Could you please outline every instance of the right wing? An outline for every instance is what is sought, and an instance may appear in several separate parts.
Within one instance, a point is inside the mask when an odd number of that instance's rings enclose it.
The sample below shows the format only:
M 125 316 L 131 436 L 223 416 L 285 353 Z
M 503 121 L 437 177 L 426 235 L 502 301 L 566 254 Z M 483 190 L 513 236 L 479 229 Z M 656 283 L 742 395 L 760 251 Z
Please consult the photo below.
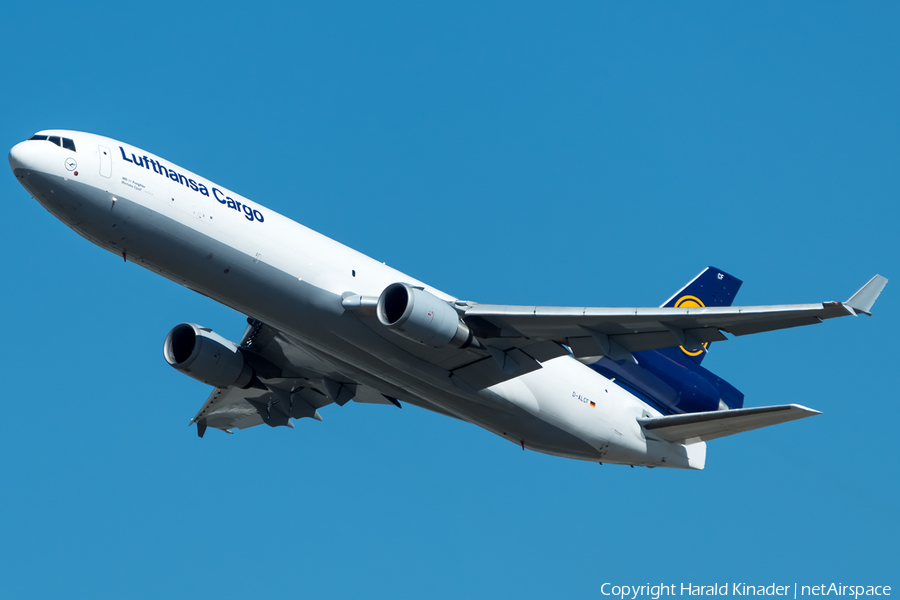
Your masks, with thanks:
M 877 274 L 846 302 L 741 307 L 737 306 L 698 306 L 634 308 L 549 307 L 494 305 L 457 301 L 452 304 L 479 343 L 463 349 L 448 347 L 436 348 L 406 340 L 384 328 L 373 315 L 379 298 L 346 293 L 343 304 L 346 310 L 355 314 L 376 334 L 386 339 L 413 358 L 444 369 L 454 384 L 468 392 L 477 391 L 541 368 L 543 363 L 557 357 L 570 354 L 577 358 L 603 356 L 616 360 L 635 360 L 631 352 L 682 346 L 688 350 L 703 350 L 708 342 L 728 340 L 723 332 L 737 336 L 818 323 L 825 319 L 851 315 L 870 314 L 872 306 L 888 280 Z
M 847 301 L 792 305 L 640 308 L 603 308 L 473 305 L 466 310 L 464 318 L 478 337 L 488 345 L 504 351 L 544 340 L 567 346 L 576 357 L 605 355 L 615 360 L 631 358 L 632 352 L 680 346 L 690 349 L 701 349 L 704 343 L 727 340 L 722 331 L 738 336 L 818 323 L 822 320 L 861 313 L 870 315 L 872 306 L 888 281 L 883 276 L 877 275 Z

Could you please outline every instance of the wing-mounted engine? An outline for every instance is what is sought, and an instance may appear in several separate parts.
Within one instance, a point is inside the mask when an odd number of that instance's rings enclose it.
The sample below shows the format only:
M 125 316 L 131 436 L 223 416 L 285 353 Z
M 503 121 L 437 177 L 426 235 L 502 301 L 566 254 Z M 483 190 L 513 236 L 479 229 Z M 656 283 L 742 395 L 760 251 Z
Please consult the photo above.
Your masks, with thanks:
M 206 384 L 221 388 L 233 387 L 246 388 L 250 386 L 253 379 L 253 372 L 237 345 L 208 329 L 192 323 L 183 323 L 176 326 L 168 333 L 164 345 L 164 355 L 168 364 L 183 373 Z
M 342 306 L 376 331 L 390 330 L 394 334 L 434 349 L 415 352 L 417 357 L 445 369 L 456 385 L 465 390 L 480 390 L 540 368 L 542 362 L 568 354 L 568 350 L 561 344 L 547 339 L 521 340 L 514 346 L 499 338 L 521 335 L 511 329 L 497 326 L 485 319 L 470 319 L 467 315 L 475 304 L 461 301 L 448 302 L 421 288 L 404 283 L 395 283 L 386 287 L 380 296 L 363 296 L 348 291 L 343 294 Z M 482 337 L 495 338 L 488 344 Z
M 181 323 L 170 331 L 164 344 L 164 357 L 171 366 L 197 380 L 216 387 L 191 422 L 197 425 L 198 434 L 202 437 L 209 426 L 228 432 L 264 424 L 274 427 L 282 426 L 293 427 L 292 419 L 310 418 L 322 421 L 318 409 L 332 403 L 342 406 L 351 400 L 400 406 L 398 400 L 353 380 L 293 343 L 281 333 L 251 318 L 238 346 L 206 328 L 190 323 Z M 370 306 L 376 306 L 374 297 Z
M 376 312 L 379 322 L 400 335 L 419 343 L 439 348 L 450 346 L 460 348 L 465 348 L 475 345 L 481 346 L 455 309 L 447 302 L 424 290 L 405 283 L 395 283 L 388 286 L 379 297 Z

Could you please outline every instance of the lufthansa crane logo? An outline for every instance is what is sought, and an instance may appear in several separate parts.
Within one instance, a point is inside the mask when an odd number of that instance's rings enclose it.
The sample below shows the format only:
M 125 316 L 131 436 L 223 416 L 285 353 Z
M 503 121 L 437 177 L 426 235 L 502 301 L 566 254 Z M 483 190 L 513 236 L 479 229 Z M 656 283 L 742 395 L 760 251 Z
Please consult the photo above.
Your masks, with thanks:
M 685 295 L 678 299 L 675 304 L 675 308 L 705 307 L 702 301 L 697 297 L 690 295 Z M 683 352 L 689 356 L 697 356 L 703 353 L 708 346 L 708 341 L 703 344 L 703 349 L 695 350 L 689 350 L 682 346 L 679 347 Z
M 65 168 L 69 171 L 74 171 L 77 167 L 77 163 L 75 159 L 73 158 L 67 158 L 65 162 Z

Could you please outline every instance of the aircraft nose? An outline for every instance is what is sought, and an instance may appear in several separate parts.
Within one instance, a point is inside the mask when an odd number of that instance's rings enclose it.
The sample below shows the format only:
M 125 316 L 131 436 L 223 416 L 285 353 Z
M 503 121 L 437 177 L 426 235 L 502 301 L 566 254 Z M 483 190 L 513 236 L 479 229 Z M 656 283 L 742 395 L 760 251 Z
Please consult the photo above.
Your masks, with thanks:
M 33 150 L 34 144 L 29 144 L 26 142 L 20 142 L 11 149 L 9 153 L 9 164 L 14 173 L 19 169 L 28 169 L 33 163 Z

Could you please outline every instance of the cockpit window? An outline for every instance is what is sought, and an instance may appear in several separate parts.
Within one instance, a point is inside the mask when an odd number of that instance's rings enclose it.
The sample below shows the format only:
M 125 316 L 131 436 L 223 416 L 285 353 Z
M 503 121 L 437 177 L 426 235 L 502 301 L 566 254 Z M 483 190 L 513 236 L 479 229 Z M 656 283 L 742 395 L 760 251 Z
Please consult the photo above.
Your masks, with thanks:
M 76 150 L 75 145 L 73 140 L 69 138 L 62 138 L 59 136 L 51 136 L 36 134 L 29 138 L 29 141 L 35 140 L 40 141 L 48 141 L 69 150 L 75 152 Z

